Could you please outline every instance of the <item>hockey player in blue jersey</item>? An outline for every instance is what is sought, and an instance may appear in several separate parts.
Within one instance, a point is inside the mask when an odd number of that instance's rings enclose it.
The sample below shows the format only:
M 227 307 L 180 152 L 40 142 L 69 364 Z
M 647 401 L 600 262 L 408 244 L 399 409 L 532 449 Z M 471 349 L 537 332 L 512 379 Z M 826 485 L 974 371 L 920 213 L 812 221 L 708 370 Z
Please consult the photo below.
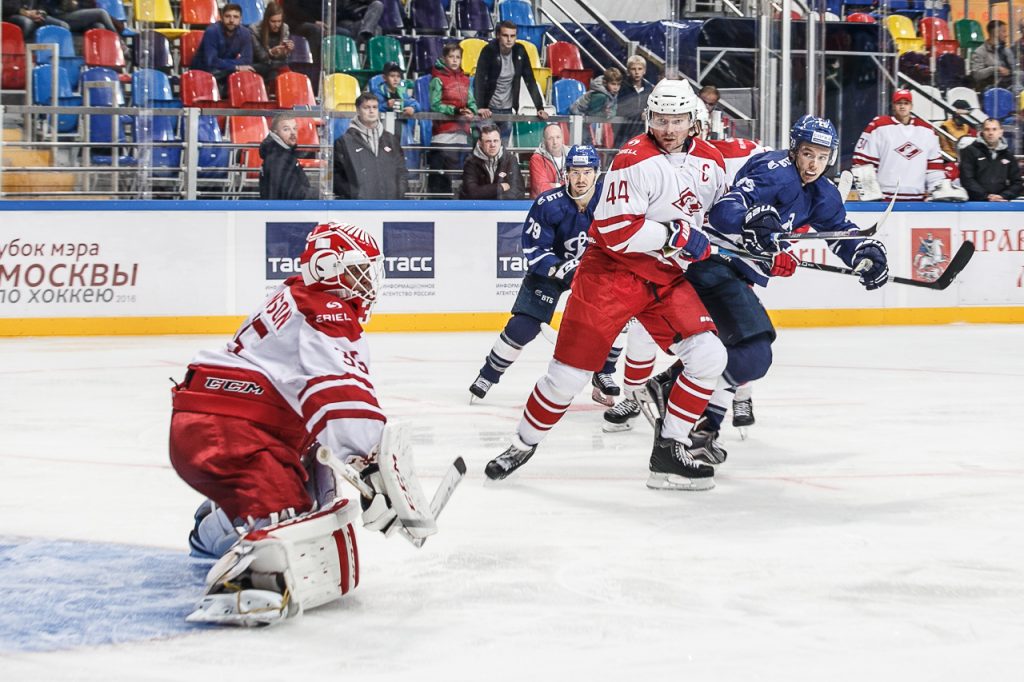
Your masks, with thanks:
M 473 398 L 481 399 L 518 357 L 524 347 L 538 335 L 542 324 L 551 322 L 560 296 L 570 288 L 573 276 L 585 249 L 594 210 L 602 195 L 599 178 L 600 160 L 595 149 L 587 144 L 570 147 L 566 157 L 563 186 L 542 193 L 532 206 L 525 221 L 522 241 L 527 271 L 511 312 L 512 316 L 499 336 L 469 390 Z M 622 348 L 613 348 L 604 368 L 593 376 L 596 401 L 601 396 L 617 396 L 620 391 L 612 380 L 616 360 Z
M 767 286 L 771 276 L 792 276 L 798 262 L 778 236 L 806 225 L 819 232 L 860 229 L 848 219 L 838 188 L 823 175 L 838 159 L 838 136 L 831 121 L 805 114 L 792 126 L 790 150 L 770 151 L 753 156 L 739 171 L 732 188 L 710 211 L 707 233 L 723 252 L 690 266 L 686 275 L 710 313 L 729 355 L 726 370 L 704 415 L 696 424 L 690 438 L 701 447 L 692 454 L 713 464 L 723 461 L 726 453 L 715 441 L 732 394 L 737 386 L 764 377 L 772 362 L 771 345 L 776 337 L 775 329 L 751 285 Z M 867 290 L 877 289 L 887 283 L 888 267 L 884 244 L 873 239 L 829 240 L 828 245 L 838 257 L 859 273 L 861 283 Z M 650 397 L 658 406 L 670 370 L 648 382 Z M 769 260 L 754 260 L 729 253 L 740 250 Z

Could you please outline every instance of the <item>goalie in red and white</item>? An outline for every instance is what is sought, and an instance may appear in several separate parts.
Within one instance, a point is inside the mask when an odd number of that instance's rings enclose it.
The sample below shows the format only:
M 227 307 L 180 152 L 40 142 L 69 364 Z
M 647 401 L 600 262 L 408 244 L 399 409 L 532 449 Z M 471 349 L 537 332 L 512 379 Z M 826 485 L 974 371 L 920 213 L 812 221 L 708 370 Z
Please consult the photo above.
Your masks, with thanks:
M 189 621 L 258 626 L 273 623 L 337 599 L 359 584 L 359 558 L 354 528 L 361 506 L 342 495 L 342 480 L 334 472 L 348 466 L 370 489 L 362 514 L 363 526 L 389 533 L 399 528 L 417 538 L 437 532 L 406 448 L 387 445 L 386 421 L 369 374 L 368 346 L 362 328 L 376 300 L 383 273 L 383 257 L 374 238 L 359 227 L 329 223 L 318 225 L 309 235 L 300 259 L 301 275 L 288 278 L 244 324 L 224 348 L 199 352 L 190 364 L 185 379 L 174 388 L 170 438 L 170 461 L 182 479 L 209 499 L 196 512 L 196 526 L 189 539 L 193 555 L 219 559 L 207 575 L 207 593 Z M 337 461 L 336 467 L 322 465 L 310 452 L 323 445 Z M 393 451 L 404 451 L 401 463 L 391 467 Z M 388 457 L 389 466 L 377 467 L 377 457 Z M 411 494 L 393 494 L 404 485 Z

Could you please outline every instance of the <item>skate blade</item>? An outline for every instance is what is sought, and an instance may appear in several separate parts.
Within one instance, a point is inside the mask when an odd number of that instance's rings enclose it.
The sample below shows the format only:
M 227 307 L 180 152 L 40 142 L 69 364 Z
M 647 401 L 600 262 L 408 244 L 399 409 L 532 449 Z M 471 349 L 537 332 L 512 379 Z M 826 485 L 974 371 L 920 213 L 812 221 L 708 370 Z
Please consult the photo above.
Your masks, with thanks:
M 656 420 L 661 417 L 657 414 L 657 409 L 654 403 L 638 395 L 637 401 L 641 412 L 650 424 L 652 428 L 656 428 Z
M 631 421 L 621 424 L 617 424 L 606 421 L 602 423 L 602 431 L 606 433 L 612 433 L 623 432 L 631 430 L 633 426 Z
M 651 472 L 646 483 L 648 488 L 658 490 L 701 491 L 713 489 L 715 486 L 714 478 L 710 477 L 698 479 L 689 479 L 678 475 L 654 472 Z
M 741 440 L 746 440 L 748 436 L 748 427 L 744 426 L 739 426 L 741 427 L 737 427 Z
M 614 407 L 615 403 L 614 398 L 610 396 L 607 396 L 595 387 L 592 392 L 592 400 L 596 403 L 609 407 Z

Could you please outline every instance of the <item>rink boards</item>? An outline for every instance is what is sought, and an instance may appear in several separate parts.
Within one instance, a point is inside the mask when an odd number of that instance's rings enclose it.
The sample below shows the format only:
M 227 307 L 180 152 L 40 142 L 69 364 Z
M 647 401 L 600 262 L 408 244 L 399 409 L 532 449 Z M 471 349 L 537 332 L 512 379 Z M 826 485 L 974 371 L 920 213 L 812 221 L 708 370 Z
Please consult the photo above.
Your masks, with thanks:
M 520 242 L 521 226 L 530 202 L 152 202 L 0 202 L 0 336 L 197 333 L 229 333 L 281 280 L 295 273 L 305 234 L 319 221 L 351 222 L 369 230 L 379 239 L 386 256 L 387 280 L 370 329 L 379 331 L 492 330 L 503 325 L 525 269 Z M 793 278 L 773 280 L 769 288 L 758 291 L 779 326 L 813 326 L 971 322 L 1024 322 L 1024 207 L 1019 204 L 906 204 L 897 206 L 877 236 L 887 245 L 891 273 L 924 281 L 938 277 L 950 255 L 965 239 L 975 242 L 977 255 L 955 283 L 943 292 L 891 284 L 876 292 L 865 292 L 855 278 L 800 269 Z M 820 242 L 811 241 L 796 249 L 802 260 L 841 264 Z M 850 205 L 850 219 L 865 227 L 874 223 L 884 209 L 883 204 Z

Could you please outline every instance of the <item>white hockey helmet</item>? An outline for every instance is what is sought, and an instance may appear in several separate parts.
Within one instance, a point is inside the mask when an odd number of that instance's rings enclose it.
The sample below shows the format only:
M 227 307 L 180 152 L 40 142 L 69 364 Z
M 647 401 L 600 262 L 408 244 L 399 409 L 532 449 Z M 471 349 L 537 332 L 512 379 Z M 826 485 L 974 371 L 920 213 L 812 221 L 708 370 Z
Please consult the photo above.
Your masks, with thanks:
M 696 94 L 688 81 L 665 78 L 658 82 L 655 86 L 647 101 L 647 113 L 652 114 L 693 114 L 698 106 L 703 104 Z
M 363 229 L 350 224 L 324 223 L 316 226 L 306 239 L 306 247 L 300 258 L 300 268 L 304 284 L 311 289 L 335 293 L 339 298 L 352 301 L 357 307 L 364 321 L 368 318 L 373 305 L 376 301 L 379 287 L 384 278 L 384 265 L 382 253 L 375 239 Z

